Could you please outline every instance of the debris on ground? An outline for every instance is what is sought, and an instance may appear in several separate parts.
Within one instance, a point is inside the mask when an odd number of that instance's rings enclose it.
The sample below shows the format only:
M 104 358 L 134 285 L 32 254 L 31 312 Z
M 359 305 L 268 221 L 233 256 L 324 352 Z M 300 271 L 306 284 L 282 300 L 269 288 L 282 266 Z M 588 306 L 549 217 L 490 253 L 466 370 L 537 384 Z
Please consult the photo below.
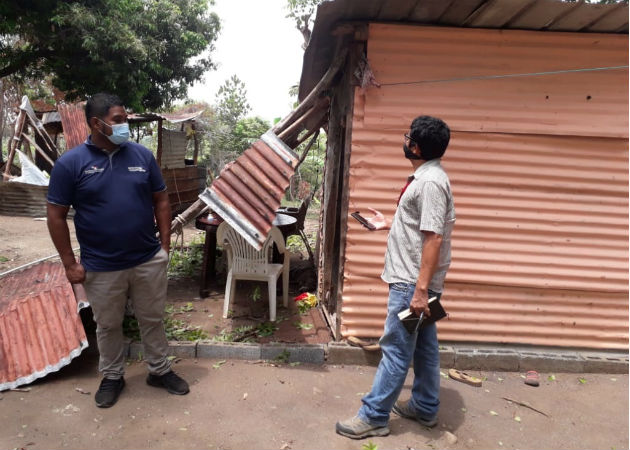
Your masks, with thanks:
M 77 387 L 75 387 L 75 390 L 80 393 L 83 394 L 88 395 L 91 393 L 88 391 L 86 391 L 81 388 Z
M 526 402 L 523 402 L 506 397 L 501 398 L 509 402 L 514 403 L 519 405 L 530 409 L 543 415 L 547 417 L 551 417 L 549 415 L 535 408 Z
M 535 387 L 539 386 L 540 377 L 537 371 L 531 370 L 527 371 L 524 383 L 527 385 Z
M 479 378 L 470 375 L 462 371 L 455 369 L 449 369 L 448 373 L 449 377 L 457 381 L 476 387 L 482 387 L 482 380 Z

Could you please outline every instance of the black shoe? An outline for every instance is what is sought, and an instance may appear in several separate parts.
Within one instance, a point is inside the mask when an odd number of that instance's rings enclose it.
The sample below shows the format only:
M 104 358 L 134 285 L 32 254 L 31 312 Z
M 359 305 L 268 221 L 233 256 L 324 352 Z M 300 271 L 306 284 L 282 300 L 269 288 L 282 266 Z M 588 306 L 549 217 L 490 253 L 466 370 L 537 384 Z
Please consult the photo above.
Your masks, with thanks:
M 169 393 L 179 395 L 186 395 L 189 391 L 189 387 L 188 383 L 172 371 L 170 371 L 160 376 L 149 374 L 146 381 L 148 385 L 165 388 Z
M 99 387 L 95 395 L 95 401 L 97 406 L 101 408 L 107 408 L 112 406 L 116 403 L 119 396 L 125 385 L 124 377 L 117 379 L 113 379 L 103 378 Z

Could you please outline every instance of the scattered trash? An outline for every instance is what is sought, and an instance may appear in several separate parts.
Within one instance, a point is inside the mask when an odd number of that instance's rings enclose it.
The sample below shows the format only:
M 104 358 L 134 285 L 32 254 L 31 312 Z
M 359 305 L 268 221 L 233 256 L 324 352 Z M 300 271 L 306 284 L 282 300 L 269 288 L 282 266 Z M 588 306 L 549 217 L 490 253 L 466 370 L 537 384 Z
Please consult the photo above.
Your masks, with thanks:
M 168 356 L 167 359 L 168 360 L 175 364 L 176 363 L 177 363 L 182 360 L 180 359 L 182 358 L 172 355 L 170 356 Z
M 354 336 L 350 336 L 346 339 L 350 345 L 359 347 L 366 351 L 376 351 L 380 350 L 380 346 L 378 342 L 374 343 L 371 343 Z
M 514 416 L 514 420 L 517 422 L 521 422 L 521 418 L 518 416 Z
M 298 366 L 302 363 L 298 361 L 299 362 L 292 362 L 288 364 L 292 367 Z
M 226 363 L 226 360 L 222 360 L 212 365 L 214 366 L 211 366 L 215 369 L 219 369 L 222 365 Z
M 492 410 L 489 411 L 490 415 L 494 416 L 498 416 L 499 414 L 496 412 Z
M 549 381 L 556 381 L 556 379 L 555 375 L 551 374 L 553 375 L 549 375 L 548 380 Z
M 310 330 L 313 328 L 313 324 L 309 323 L 296 322 L 294 323 L 295 327 L 299 330 Z
M 188 429 L 184 427 L 179 428 L 180 431 L 188 431 Z
M 59 408 L 53 409 L 54 414 L 55 413 L 59 413 L 65 416 L 70 416 L 80 411 L 80 408 L 77 407 L 72 404 L 67 404 L 64 408 L 60 409 Z
M 246 400 L 248 396 L 248 393 L 244 393 L 243 396 L 243 400 Z
M 449 378 L 447 374 L 442 371 L 440 371 L 440 376 L 446 379 L 448 379 Z
M 465 408 L 461 408 L 462 413 L 463 412 L 467 412 L 467 409 Z
M 283 444 L 280 449 L 281 450 L 286 450 L 291 449 L 291 446 L 287 443 L 283 443 Z
M 75 391 L 79 392 L 80 393 L 85 395 L 89 395 L 91 393 L 88 391 L 86 391 L 81 388 L 77 387 L 75 387 Z
M 524 383 L 527 385 L 535 387 L 539 386 L 539 383 L 540 377 L 537 371 L 532 370 L 528 371 L 527 371 Z
M 530 409 L 543 415 L 547 417 L 551 417 L 549 415 L 535 408 L 529 404 L 525 402 L 523 402 L 506 397 L 502 397 L 502 399 L 507 400 L 505 401 L 511 402 Z
M 456 444 L 458 440 L 457 436 L 452 433 L 448 431 L 445 431 L 444 436 L 445 434 L 446 441 L 451 445 L 452 445 Z
M 313 294 L 308 293 L 304 293 L 294 297 L 294 301 L 297 302 L 298 310 L 300 314 L 305 314 L 309 310 L 317 305 L 318 301 L 317 297 Z
M 616 382 L 618 380 L 615 378 L 610 378 L 610 381 Z
M 482 380 L 476 377 L 470 375 L 464 372 L 454 369 L 449 369 L 448 373 L 449 377 L 457 381 L 476 387 L 482 387 Z
M 582 384 L 586 384 L 587 382 L 587 380 L 585 378 L 581 377 L 577 379 L 579 380 L 578 381 Z
M 504 381 L 504 379 L 500 377 L 499 377 L 496 379 L 500 382 Z
M 20 392 L 30 392 L 31 390 L 31 388 L 13 388 L 9 390 L 11 391 Z

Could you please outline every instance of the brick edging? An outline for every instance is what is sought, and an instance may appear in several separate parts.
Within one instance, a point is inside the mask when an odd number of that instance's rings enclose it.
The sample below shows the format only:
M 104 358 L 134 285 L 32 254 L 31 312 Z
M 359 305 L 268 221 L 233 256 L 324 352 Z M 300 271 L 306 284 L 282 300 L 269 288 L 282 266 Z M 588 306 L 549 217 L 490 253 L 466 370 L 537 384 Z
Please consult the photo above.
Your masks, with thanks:
M 440 366 L 444 368 L 455 368 L 465 370 L 520 372 L 535 370 L 542 372 L 597 373 L 628 373 L 629 361 L 627 353 L 611 352 L 557 350 L 520 348 L 456 346 L 440 346 Z M 263 360 L 274 360 L 284 355 L 283 361 L 316 364 L 377 365 L 380 359 L 380 351 L 370 352 L 339 342 L 331 342 L 327 344 L 243 343 L 221 342 L 204 340 L 196 342 L 185 342 L 173 341 L 169 342 L 169 355 L 184 358 L 197 358 Z M 127 357 L 134 359 L 142 359 L 142 343 L 127 341 Z

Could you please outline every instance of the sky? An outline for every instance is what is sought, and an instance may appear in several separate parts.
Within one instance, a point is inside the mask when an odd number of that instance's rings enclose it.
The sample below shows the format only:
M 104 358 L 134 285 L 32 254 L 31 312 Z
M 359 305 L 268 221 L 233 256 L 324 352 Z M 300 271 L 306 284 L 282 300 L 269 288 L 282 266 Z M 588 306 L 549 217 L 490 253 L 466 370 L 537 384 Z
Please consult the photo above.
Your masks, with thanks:
M 286 18 L 286 0 L 215 0 L 215 5 L 209 9 L 219 15 L 222 27 L 212 57 L 218 66 L 217 70 L 208 72 L 203 81 L 192 86 L 188 93 L 189 98 L 213 104 L 219 87 L 235 73 L 244 83 L 247 90 L 247 98 L 251 108 L 248 116 L 259 116 L 271 122 L 274 118 L 286 116 L 291 110 L 291 99 L 288 92 L 292 85 L 298 84 L 302 66 L 303 52 L 302 48 L 303 38 L 290 19 Z

